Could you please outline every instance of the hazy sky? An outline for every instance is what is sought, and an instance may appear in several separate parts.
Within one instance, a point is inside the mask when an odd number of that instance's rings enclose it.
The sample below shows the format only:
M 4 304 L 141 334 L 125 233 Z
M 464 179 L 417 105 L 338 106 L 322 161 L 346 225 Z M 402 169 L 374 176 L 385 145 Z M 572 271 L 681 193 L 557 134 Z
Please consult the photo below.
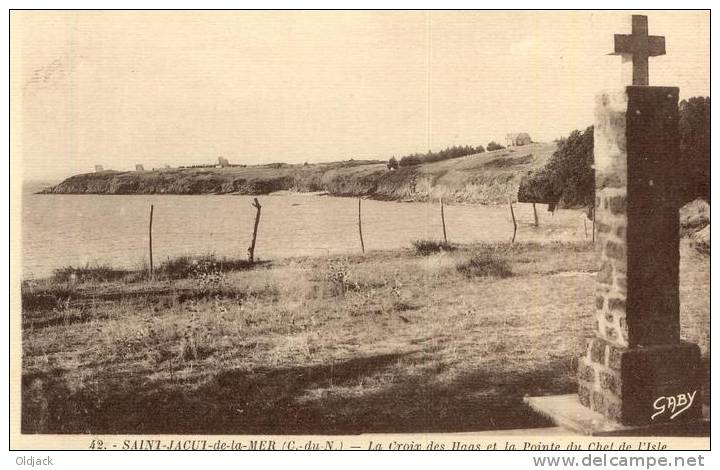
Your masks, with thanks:
M 504 143 L 505 133 L 525 131 L 538 141 L 550 140 L 592 123 L 594 95 L 600 90 L 621 87 L 621 58 L 611 55 L 613 33 L 630 33 L 629 12 L 111 12 L 13 12 L 11 19 L 12 118 L 21 149 L 12 157 L 21 159 L 26 179 L 54 178 L 92 170 L 94 163 L 113 169 L 132 169 L 137 162 L 149 167 L 210 162 L 221 156 L 238 163 L 326 161 L 353 158 L 385 158 L 457 144 L 483 145 L 494 139 Z M 679 86 L 681 98 L 709 94 L 709 14 L 690 12 L 648 12 L 650 33 L 666 36 L 667 56 L 650 59 L 650 84 Z

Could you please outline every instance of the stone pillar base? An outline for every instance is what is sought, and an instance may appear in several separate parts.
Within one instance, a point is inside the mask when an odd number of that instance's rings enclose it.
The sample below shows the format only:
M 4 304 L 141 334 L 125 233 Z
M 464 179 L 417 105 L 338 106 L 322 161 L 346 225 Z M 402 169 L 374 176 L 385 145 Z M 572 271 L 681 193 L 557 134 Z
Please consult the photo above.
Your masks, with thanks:
M 701 418 L 702 413 L 702 394 L 699 380 L 700 362 L 700 350 L 697 345 L 685 342 L 675 344 L 628 348 L 618 346 L 604 339 L 595 337 L 589 340 L 586 355 L 581 358 L 578 369 L 579 399 L 584 406 L 622 424 L 634 426 L 688 421 Z
M 601 414 L 591 410 L 579 402 L 577 393 L 564 395 L 525 397 L 524 402 L 534 411 L 551 420 L 557 425 L 564 428 L 566 434 L 575 434 L 587 436 L 641 436 L 708 437 L 710 433 L 709 409 L 703 405 L 703 418 L 696 420 L 688 420 L 681 422 L 667 422 L 655 424 L 634 426 L 623 425 L 614 420 L 609 419 Z M 544 435 L 544 430 L 540 429 L 535 432 Z M 710 444 L 709 437 L 706 444 L 708 449 Z

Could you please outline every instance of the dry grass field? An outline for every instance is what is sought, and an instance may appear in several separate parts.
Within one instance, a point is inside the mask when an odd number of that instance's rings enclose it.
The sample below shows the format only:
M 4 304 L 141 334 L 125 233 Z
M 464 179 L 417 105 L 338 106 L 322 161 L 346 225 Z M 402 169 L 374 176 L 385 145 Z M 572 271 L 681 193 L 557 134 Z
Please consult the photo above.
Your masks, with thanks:
M 352 257 L 290 259 L 248 267 L 245 263 L 209 259 L 177 261 L 161 268 L 155 281 L 144 280 L 144 274 L 103 269 L 58 272 L 55 278 L 23 283 L 23 357 L 22 430 L 26 433 L 271 433 L 450 432 L 492 430 L 550 425 L 523 405 L 522 396 L 574 392 L 576 359 L 591 333 L 595 259 L 591 243 L 528 244 L 459 246 L 456 250 L 420 256 L 411 249 Z M 699 343 L 706 358 L 709 354 L 709 257 L 694 251 L 683 239 L 681 267 L 681 310 L 683 338 Z

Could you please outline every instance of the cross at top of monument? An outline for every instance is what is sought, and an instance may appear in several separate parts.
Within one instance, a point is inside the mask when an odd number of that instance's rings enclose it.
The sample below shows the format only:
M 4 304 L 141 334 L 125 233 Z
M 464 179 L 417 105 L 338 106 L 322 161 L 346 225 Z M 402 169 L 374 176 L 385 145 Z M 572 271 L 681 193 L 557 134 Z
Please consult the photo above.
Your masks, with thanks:
M 632 35 L 614 34 L 615 55 L 631 56 L 633 64 L 633 74 L 632 85 L 646 86 L 649 84 L 648 57 L 663 55 L 665 54 L 665 38 L 662 36 L 648 36 L 648 23 L 647 16 L 639 15 L 632 15 Z

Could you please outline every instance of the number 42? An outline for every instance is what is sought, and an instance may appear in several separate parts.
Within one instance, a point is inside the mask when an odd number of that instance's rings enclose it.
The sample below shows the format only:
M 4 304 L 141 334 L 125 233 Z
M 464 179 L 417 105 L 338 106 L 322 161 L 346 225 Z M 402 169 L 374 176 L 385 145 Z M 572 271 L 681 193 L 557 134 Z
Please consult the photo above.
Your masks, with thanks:
M 89 449 L 96 450 L 103 450 L 105 449 L 103 440 L 93 439 L 90 444 Z

